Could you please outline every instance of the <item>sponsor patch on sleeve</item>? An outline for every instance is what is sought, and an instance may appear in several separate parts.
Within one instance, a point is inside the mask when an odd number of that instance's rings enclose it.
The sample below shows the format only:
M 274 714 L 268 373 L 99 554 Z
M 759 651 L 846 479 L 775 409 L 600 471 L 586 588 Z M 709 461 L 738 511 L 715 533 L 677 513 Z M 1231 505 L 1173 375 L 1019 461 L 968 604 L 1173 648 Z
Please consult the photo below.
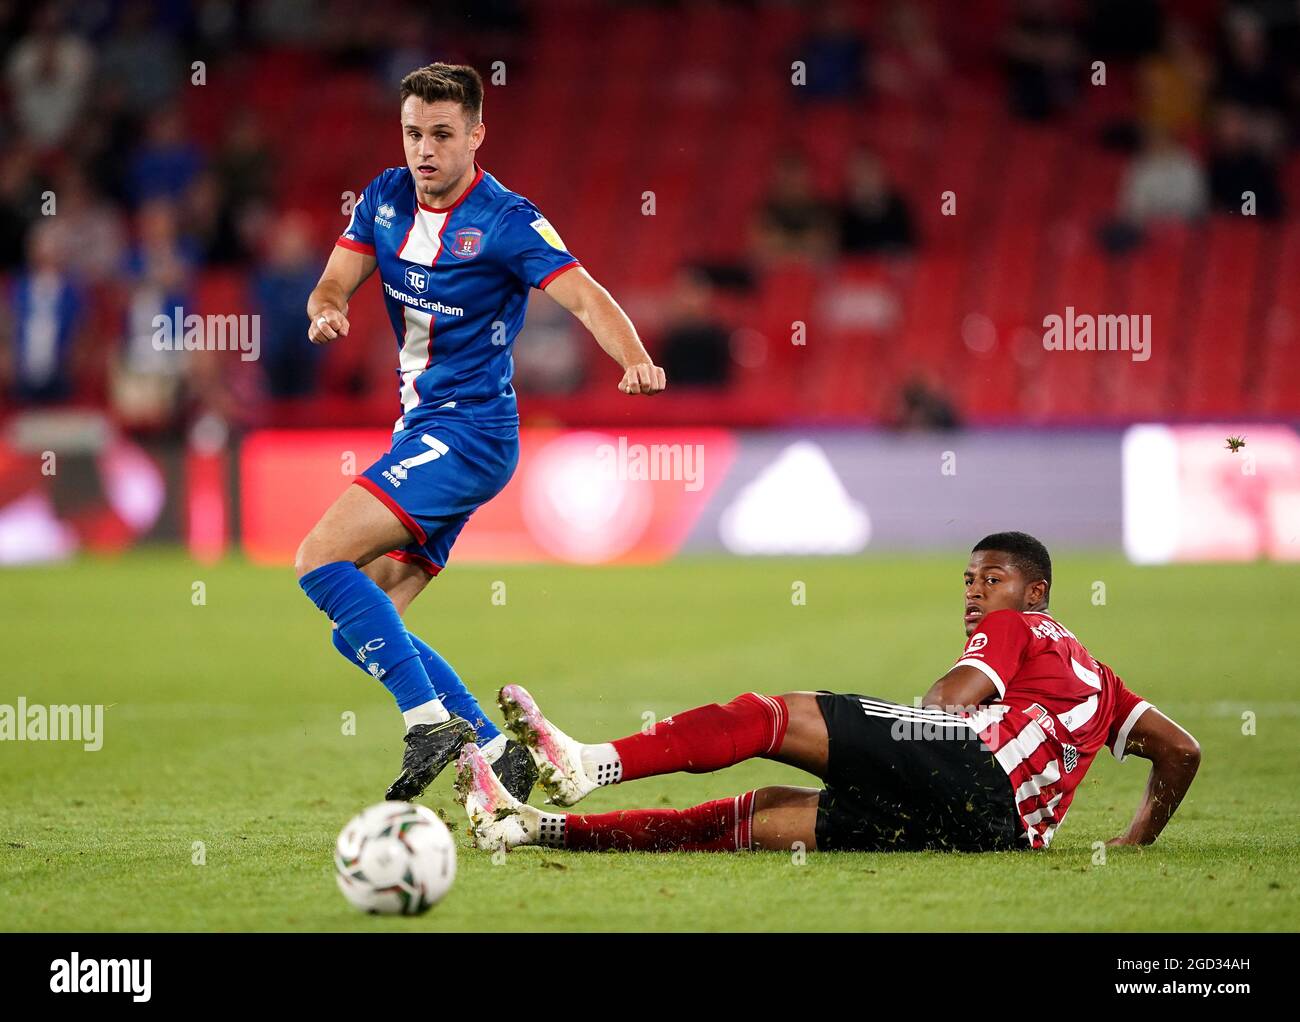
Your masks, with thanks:
M 529 225 L 553 248 L 563 251 L 565 247 L 560 236 L 546 218 L 540 217 Z

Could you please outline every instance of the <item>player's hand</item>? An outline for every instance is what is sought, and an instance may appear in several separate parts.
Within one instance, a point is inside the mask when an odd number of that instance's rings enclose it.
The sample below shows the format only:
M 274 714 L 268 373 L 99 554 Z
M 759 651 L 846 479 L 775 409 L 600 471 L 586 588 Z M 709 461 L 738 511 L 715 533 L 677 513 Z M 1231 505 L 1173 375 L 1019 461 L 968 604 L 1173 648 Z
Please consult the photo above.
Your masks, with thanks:
M 1112 838 L 1105 843 L 1107 847 L 1128 846 L 1139 844 L 1137 841 L 1131 840 L 1126 834 Z
M 349 321 L 344 313 L 334 307 L 326 307 L 312 322 L 308 332 L 309 340 L 314 344 L 326 344 L 340 336 L 346 336 L 350 328 Z
M 652 395 L 662 392 L 666 387 L 666 378 L 664 370 L 650 362 L 633 364 L 627 368 L 618 388 L 622 392 L 631 395 Z

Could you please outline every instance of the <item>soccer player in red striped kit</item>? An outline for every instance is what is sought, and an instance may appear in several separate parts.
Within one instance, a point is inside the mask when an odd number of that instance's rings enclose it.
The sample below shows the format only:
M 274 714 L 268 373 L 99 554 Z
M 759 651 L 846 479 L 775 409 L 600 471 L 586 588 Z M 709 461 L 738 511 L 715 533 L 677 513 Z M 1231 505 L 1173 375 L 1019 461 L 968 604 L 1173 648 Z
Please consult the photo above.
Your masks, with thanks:
M 1132 754 L 1153 763 L 1145 794 L 1127 830 L 1109 844 L 1150 844 L 1164 828 L 1193 781 L 1201 755 L 1194 737 L 1127 688 L 1110 668 L 1094 659 L 1071 632 L 1047 613 L 1052 576 L 1050 556 L 1041 542 L 1019 531 L 990 535 L 976 544 L 964 574 L 966 645 L 952 668 L 912 707 L 856 695 L 799 691 L 771 697 L 747 692 L 728 703 L 689 710 L 659 723 L 652 734 L 636 734 L 607 744 L 582 744 L 564 734 L 543 716 L 527 690 L 511 685 L 500 692 L 508 725 L 531 751 L 552 804 L 570 806 L 597 787 L 675 771 L 710 772 L 756 756 L 800 767 L 822 779 L 824 788 L 768 787 L 686 809 L 652 809 L 590 814 L 544 812 L 510 797 L 473 744 L 461 753 L 458 790 L 481 848 L 535 844 L 579 850 L 707 850 L 788 849 L 800 841 L 808 850 L 995 850 L 1048 847 L 1092 761 L 1104 744 L 1120 762 Z

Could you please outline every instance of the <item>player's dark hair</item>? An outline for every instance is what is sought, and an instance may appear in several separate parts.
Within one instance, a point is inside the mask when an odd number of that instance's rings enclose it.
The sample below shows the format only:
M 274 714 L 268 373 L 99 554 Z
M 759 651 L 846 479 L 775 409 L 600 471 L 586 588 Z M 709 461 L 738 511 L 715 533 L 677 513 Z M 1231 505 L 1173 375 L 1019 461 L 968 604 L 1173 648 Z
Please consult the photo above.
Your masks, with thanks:
M 1052 580 L 1052 570 L 1050 554 L 1044 544 L 1029 534 L 1017 531 L 1009 531 L 988 535 L 974 546 L 971 552 L 996 551 L 1010 555 L 1011 562 L 1030 581 L 1045 580 L 1050 588 Z
M 483 82 L 478 72 L 472 66 L 441 63 L 433 63 L 409 72 L 400 82 L 400 100 L 403 104 L 407 98 L 413 95 L 428 103 L 443 101 L 452 101 L 462 106 L 466 112 L 468 122 L 471 128 L 481 120 L 484 94 Z

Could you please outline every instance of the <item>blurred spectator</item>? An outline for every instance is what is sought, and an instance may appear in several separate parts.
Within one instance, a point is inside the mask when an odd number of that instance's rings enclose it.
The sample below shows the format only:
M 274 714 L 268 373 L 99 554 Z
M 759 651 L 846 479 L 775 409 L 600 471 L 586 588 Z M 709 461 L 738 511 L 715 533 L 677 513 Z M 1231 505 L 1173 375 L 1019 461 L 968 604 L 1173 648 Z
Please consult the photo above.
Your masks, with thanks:
M 525 314 L 525 322 L 513 355 L 515 366 L 514 385 L 523 392 L 552 395 L 570 395 L 580 387 L 584 374 L 584 363 L 590 352 L 590 335 L 575 324 L 572 316 L 557 303 L 547 297 L 530 301 Z
M 154 199 L 142 206 L 136 217 L 137 241 L 126 262 L 130 290 L 122 349 L 113 362 L 111 380 L 112 399 L 118 416 L 130 425 L 155 426 L 167 422 L 177 409 L 181 383 L 186 369 L 187 352 L 155 347 L 156 317 L 165 316 L 172 331 L 182 330 L 183 324 L 175 323 L 176 309 L 184 311 L 188 303 L 193 262 L 178 232 L 176 205 L 168 199 Z
M 869 151 L 859 150 L 850 157 L 845 198 L 838 211 L 838 225 L 841 252 L 850 255 L 861 255 L 905 251 L 911 248 L 915 241 L 911 215 L 904 197 L 888 180 L 884 166 L 878 157 Z
M 78 141 L 84 145 L 84 166 L 93 167 L 93 175 L 98 190 L 122 207 L 132 203 L 129 184 L 134 154 L 139 146 L 140 122 L 126 108 L 125 87 L 122 82 L 102 81 L 89 101 L 84 124 L 79 127 Z
M 57 211 L 51 219 L 65 236 L 64 243 L 72 271 L 87 284 L 98 284 L 109 280 L 120 270 L 126 242 L 124 221 L 118 210 L 98 196 L 82 171 L 74 166 L 67 166 L 53 184 Z
M 18 0 L 0 0 L 0 66 L 4 66 L 11 51 L 22 39 L 24 22 L 29 15 Z
M 1091 0 L 1086 6 L 1086 35 L 1088 52 L 1091 58 L 1134 60 L 1155 52 L 1160 45 L 1164 18 L 1159 0 Z
M 267 199 L 270 195 L 272 178 L 276 168 L 270 149 L 255 113 L 242 109 L 232 117 L 214 164 L 224 192 L 238 205 Z
M 25 250 L 27 234 L 32 223 L 40 215 L 42 187 L 36 175 L 35 162 L 30 151 L 19 145 L 0 152 L 0 273 L 21 266 Z
M 240 41 L 239 36 L 244 27 L 241 16 L 242 12 L 233 0 L 198 0 L 194 14 L 195 43 L 205 55 L 224 58 Z
M 199 174 L 185 195 L 183 209 L 186 236 L 193 245 L 200 261 L 206 265 L 223 266 L 245 262 L 248 255 L 236 221 L 236 209 L 226 194 L 216 173 L 206 170 Z
M 16 275 L 11 287 L 3 320 L 11 342 L 5 372 L 9 379 L 8 391 L 17 401 L 37 404 L 60 402 L 72 396 L 74 389 L 74 361 L 72 353 L 82 321 L 83 299 L 79 288 L 68 270 L 66 236 L 52 219 L 46 219 L 33 228 L 28 238 L 26 267 Z
M 408 12 L 405 19 L 404 30 L 400 38 L 380 47 L 377 54 L 379 65 L 379 79 L 390 94 L 394 94 L 403 77 L 412 69 L 430 63 L 430 41 L 438 38 L 437 23 L 443 12 L 436 15 L 432 8 L 421 5 Z M 439 59 L 447 60 L 447 54 L 440 54 Z M 462 58 L 458 57 L 456 62 L 461 62 Z
M 1211 71 L 1206 56 L 1202 53 L 1190 28 L 1186 23 L 1173 20 L 1166 29 L 1160 50 L 1143 61 L 1138 68 L 1142 130 L 1171 137 L 1182 137 L 1201 128 Z
M 730 373 L 730 333 L 714 312 L 713 291 L 705 275 L 697 271 L 688 269 L 679 273 L 670 301 L 670 311 L 667 325 L 659 346 L 660 362 L 673 386 L 703 386 L 718 387 L 727 384 Z
M 873 76 L 874 83 L 881 91 L 910 101 L 927 110 L 939 111 L 943 108 L 944 88 L 949 72 L 948 59 L 935 33 L 932 10 L 912 0 L 893 0 L 885 19 L 885 35 Z
M 1230 10 L 1224 19 L 1223 51 L 1220 58 L 1216 94 L 1220 100 L 1266 116 L 1278 116 L 1284 108 L 1287 100 L 1286 80 L 1281 67 L 1271 53 L 1264 23 L 1260 14 L 1248 8 L 1238 7 Z
M 952 404 L 939 388 L 922 373 L 913 374 L 905 383 L 899 395 L 896 422 L 898 429 L 949 430 L 959 428 L 960 421 Z
M 1255 214 L 1266 219 L 1281 216 L 1283 201 L 1276 158 L 1277 140 L 1266 126 L 1242 107 L 1226 104 L 1217 110 L 1214 117 L 1209 172 L 1210 193 L 1214 208 L 1225 212 L 1241 214 L 1249 192 L 1253 197 Z
M 867 42 L 852 24 L 849 5 L 833 0 L 818 9 L 816 26 L 797 46 L 793 59 L 805 61 L 806 80 L 803 86 L 795 90 L 799 98 L 810 100 L 854 99 L 862 96 L 869 77 L 869 48 Z
M 772 184 L 760 208 L 754 231 L 755 248 L 760 262 L 787 258 L 817 258 L 825 256 L 832 250 L 834 237 L 832 215 L 826 204 L 813 191 L 810 172 L 806 160 L 798 153 L 789 153 L 778 160 Z
M 372 24 L 382 24 L 384 19 L 375 17 L 357 18 L 350 16 L 353 12 L 344 12 L 336 2 L 322 10 L 322 5 L 316 0 L 264 0 L 255 5 L 256 32 L 259 39 L 271 44 L 308 45 L 319 40 L 325 34 L 336 35 L 341 26 L 356 23 L 358 30 L 364 33 L 373 32 Z
M 168 107 L 154 114 L 147 122 L 145 143 L 137 150 L 131 161 L 128 183 L 129 194 L 136 205 L 158 198 L 179 199 L 192 182 L 202 166 L 202 157 L 196 145 L 186 137 L 183 118 L 178 107 Z
M 313 12 L 308 19 L 315 23 L 317 44 L 328 55 L 331 65 L 336 68 L 378 71 L 382 75 L 383 58 L 395 41 L 389 26 L 390 20 L 382 16 L 359 19 L 355 17 L 355 3 L 351 0 L 326 0 L 323 12 Z M 426 54 L 435 45 L 444 50 L 448 48 L 448 34 L 432 35 L 432 24 L 421 12 L 413 17 L 409 6 L 398 3 L 388 5 L 388 14 L 403 21 L 403 33 L 425 33 L 417 40 L 424 45 Z M 417 66 L 429 62 L 427 58 L 417 61 Z M 418 5 L 422 7 L 433 7 L 437 5 Z
M 63 8 L 55 2 L 39 8 L 34 16 L 30 33 L 12 48 L 5 71 L 12 95 L 14 117 L 21 132 L 30 142 L 40 148 L 51 148 L 64 140 L 82 109 L 94 64 L 94 54 L 86 42 L 63 27 Z
M 126 110 L 134 114 L 142 115 L 168 103 L 182 83 L 188 83 L 188 68 L 182 64 L 181 51 L 176 41 L 155 23 L 154 5 L 146 0 L 130 0 L 119 9 L 115 30 L 101 45 L 101 78 L 123 85 Z
M 502 35 L 520 35 L 527 30 L 529 12 L 525 0 L 451 0 L 446 6 L 460 16 L 472 21 L 477 32 L 495 37 Z
M 1190 221 L 1203 216 L 1208 204 L 1208 186 L 1204 169 L 1194 154 L 1165 135 L 1154 133 L 1149 136 L 1143 151 L 1130 164 L 1121 185 L 1120 202 L 1120 216 L 1127 224 L 1137 227 L 1153 222 L 1172 220 Z
M 325 346 L 311 344 L 306 338 L 307 322 L 305 310 L 308 297 L 316 284 L 321 272 L 319 247 L 313 244 L 309 220 L 301 213 L 287 213 L 278 219 L 268 234 L 268 248 L 265 261 L 254 277 L 253 288 L 261 321 L 261 348 L 259 362 L 267 392 L 272 399 L 310 396 L 317 391 L 321 360 L 327 350 Z
M 1217 106 L 1213 114 L 1210 172 L 1211 193 L 1215 207 L 1227 212 L 1242 213 L 1245 192 L 1254 193 L 1257 215 L 1276 218 L 1281 212 L 1283 203 L 1278 169 L 1285 132 L 1284 112 L 1287 101 L 1287 83 L 1284 71 L 1271 52 L 1265 24 L 1260 13 L 1245 7 L 1231 8 L 1224 18 L 1224 33 L 1215 90 Z
M 1046 120 L 1069 107 L 1076 101 L 1082 76 L 1082 62 L 1074 24 L 1062 14 L 1058 0 L 1019 0 L 1011 29 L 1005 43 L 1011 111 L 1027 120 Z
M 272 181 L 276 168 L 276 162 L 256 116 L 251 111 L 240 111 L 231 121 L 221 147 L 214 160 L 215 180 L 202 174 L 191 198 L 197 220 L 203 226 L 197 229 L 205 240 L 204 247 L 209 257 L 220 262 L 242 261 L 247 257 L 251 241 L 262 233 L 272 197 Z

